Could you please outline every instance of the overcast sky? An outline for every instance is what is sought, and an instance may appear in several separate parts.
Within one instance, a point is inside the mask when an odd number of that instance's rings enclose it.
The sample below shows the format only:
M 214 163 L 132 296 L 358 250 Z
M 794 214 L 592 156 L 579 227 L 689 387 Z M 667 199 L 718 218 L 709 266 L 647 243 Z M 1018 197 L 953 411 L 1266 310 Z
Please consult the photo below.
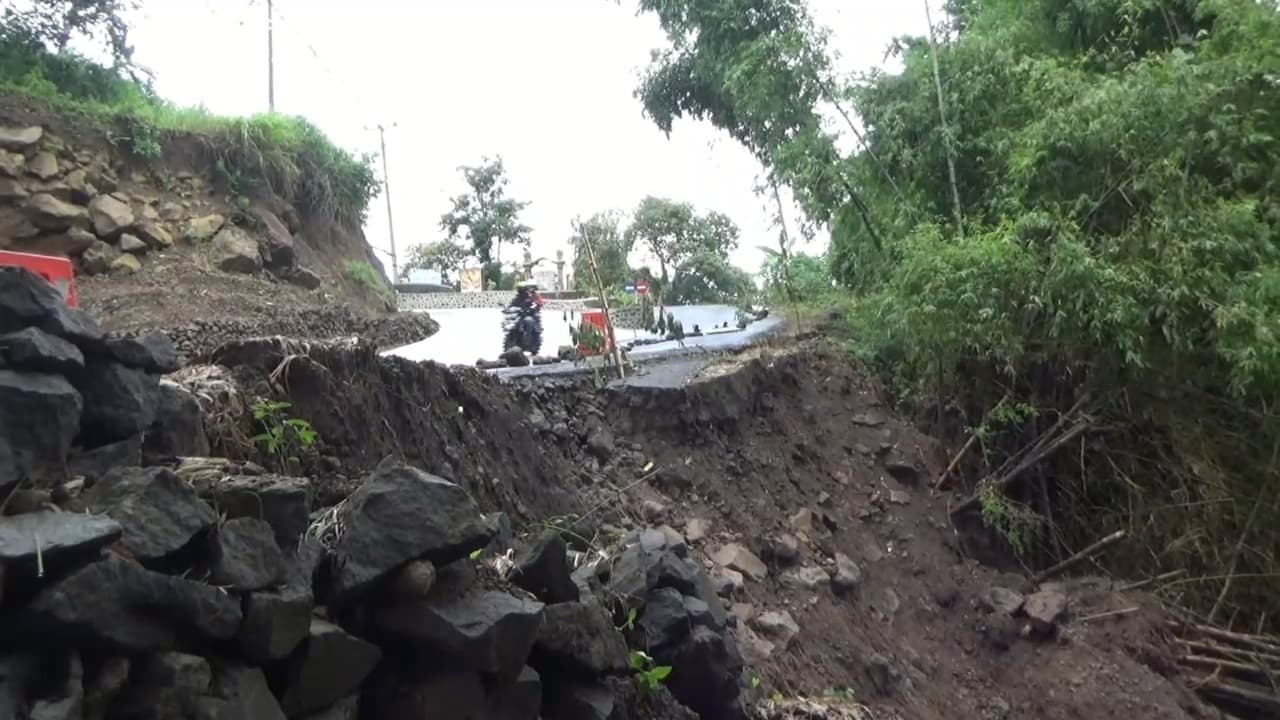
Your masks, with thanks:
M 356 152 L 377 150 L 377 133 L 365 127 L 396 124 L 386 135 L 398 254 L 403 259 L 409 246 L 441 238 L 438 217 L 450 208 L 448 198 L 466 189 L 457 166 L 477 163 L 483 155 L 503 155 L 514 197 L 531 202 L 523 218 L 532 227 L 535 258 L 566 247 L 572 218 L 601 210 L 633 208 L 645 194 L 664 196 L 727 213 L 743 230 L 742 246 L 731 259 L 746 270 L 756 271 L 763 256 L 756 246 L 776 241 L 763 202 L 751 190 L 762 169 L 740 146 L 708 124 L 679 123 L 669 140 L 644 116 L 633 92 L 651 49 L 664 46 L 664 37 L 652 16 L 637 16 L 631 1 L 588 0 L 276 0 L 275 66 L 277 111 L 307 116 L 341 145 Z M 202 105 L 222 115 L 263 112 L 267 105 L 265 0 L 150 0 L 132 30 L 138 61 L 155 72 L 158 93 L 182 105 Z M 888 43 L 897 36 L 925 31 L 923 4 L 916 0 L 809 0 L 816 19 L 833 30 L 841 70 L 864 70 L 881 63 Z M 371 245 L 389 248 L 385 203 L 380 197 L 371 208 L 366 230 Z

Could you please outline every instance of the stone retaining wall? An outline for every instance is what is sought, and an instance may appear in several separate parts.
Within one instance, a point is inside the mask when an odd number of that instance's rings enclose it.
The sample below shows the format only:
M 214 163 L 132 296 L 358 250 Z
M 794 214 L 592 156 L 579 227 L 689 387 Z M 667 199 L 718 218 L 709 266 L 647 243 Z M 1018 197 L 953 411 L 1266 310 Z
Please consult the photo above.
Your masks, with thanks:
M 481 292 L 421 293 L 399 293 L 399 310 L 425 310 L 490 308 L 499 309 L 505 307 L 514 296 L 514 291 L 479 291 Z M 582 309 L 583 300 L 562 300 L 548 299 L 545 306 L 549 309 Z

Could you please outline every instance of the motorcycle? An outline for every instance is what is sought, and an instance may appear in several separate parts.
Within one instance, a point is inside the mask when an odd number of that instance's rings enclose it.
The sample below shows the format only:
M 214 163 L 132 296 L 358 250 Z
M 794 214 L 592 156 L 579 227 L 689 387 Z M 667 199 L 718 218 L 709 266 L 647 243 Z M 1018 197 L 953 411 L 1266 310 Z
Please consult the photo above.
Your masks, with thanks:
M 508 307 L 503 310 L 502 328 L 504 336 L 503 349 L 504 353 L 516 348 L 536 356 L 541 346 L 541 326 L 536 311 L 530 309 L 515 307 Z

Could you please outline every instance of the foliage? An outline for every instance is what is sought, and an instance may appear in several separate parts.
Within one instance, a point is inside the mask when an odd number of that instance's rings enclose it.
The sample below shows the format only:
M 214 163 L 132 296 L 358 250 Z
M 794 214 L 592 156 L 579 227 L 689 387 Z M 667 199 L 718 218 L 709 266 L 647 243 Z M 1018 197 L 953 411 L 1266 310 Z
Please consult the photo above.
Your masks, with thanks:
M 780 253 L 768 248 L 763 248 L 767 256 L 761 272 L 764 282 L 764 292 L 769 301 L 779 303 L 795 301 L 804 302 L 820 302 L 830 299 L 836 291 L 827 258 L 802 254 L 791 254 L 784 259 Z
M 835 82 L 829 73 L 823 32 L 814 30 L 799 0 L 716 2 L 712 0 L 643 0 L 666 30 L 671 47 L 658 55 L 639 91 L 648 114 L 667 132 L 676 116 L 704 117 L 733 135 L 763 161 L 771 176 L 789 185 L 813 221 L 831 225 L 830 269 L 835 281 L 858 298 L 851 328 L 857 350 L 890 378 L 904 403 L 938 409 L 948 428 L 968 426 L 1008 395 L 1013 406 L 1035 409 L 1012 419 L 983 453 L 966 460 L 980 477 L 1000 471 L 1085 398 L 1089 425 L 1111 431 L 1104 437 L 1086 437 L 1033 472 L 1047 480 L 981 503 L 989 522 L 1009 500 L 1055 522 L 1028 554 L 1046 559 L 1056 546 L 1079 547 L 1120 526 L 1130 528 L 1137 542 L 1107 555 L 1131 573 L 1176 568 L 1215 577 L 1236 541 L 1260 550 L 1241 555 L 1238 570 L 1257 577 L 1233 584 L 1230 602 L 1256 611 L 1275 590 L 1280 533 L 1274 523 L 1248 526 L 1250 508 L 1275 498 L 1280 425 L 1273 410 L 1280 399 L 1280 173 L 1280 13 L 1274 0 L 995 0 L 953 2 L 937 50 L 950 128 L 941 127 L 928 42 L 907 37 L 894 44 L 905 68 L 900 74 L 875 73 L 855 84 Z M 846 104 L 862 119 L 860 151 L 843 157 L 818 118 L 823 110 Z M 947 165 L 947 138 L 953 143 L 964 228 L 955 233 Z M 1191 603 L 1212 601 L 1220 589 L 1213 582 L 1189 586 Z
M 573 274 L 579 281 L 579 287 L 594 289 L 594 278 L 588 254 L 583 239 L 584 233 L 590 237 L 595 255 L 600 278 L 606 289 L 622 287 L 631 277 L 632 273 L 628 263 L 634 238 L 628 233 L 623 232 L 620 226 L 622 219 L 619 212 L 601 212 L 593 215 L 586 220 L 575 224 Z
M 347 279 L 373 292 L 384 299 L 390 302 L 394 301 L 394 292 L 388 287 L 381 274 L 367 261 L 347 261 L 344 266 L 344 274 Z
M 529 203 L 514 200 L 507 195 L 508 180 L 502 157 L 485 158 L 477 166 L 460 167 L 470 191 L 452 198 L 452 209 L 441 217 L 440 225 L 446 232 L 449 240 L 456 240 L 465 227 L 475 256 L 487 269 L 500 262 L 501 247 L 504 243 L 529 246 L 531 228 L 519 222 L 519 214 Z M 490 271 L 487 276 L 497 278 Z
M 652 657 L 640 650 L 631 650 L 630 655 L 630 666 L 633 672 L 638 686 L 642 692 L 651 692 L 656 691 L 670 674 L 672 670 L 672 666 L 656 665 Z
M 664 296 L 664 301 L 675 304 L 733 303 L 750 292 L 755 288 L 748 274 L 732 265 L 725 256 L 711 250 L 701 249 L 680 261 L 669 290 Z
M 312 448 L 319 440 L 318 435 L 309 422 L 305 420 L 288 416 L 287 412 L 291 405 L 287 402 L 260 399 L 251 408 L 254 419 L 262 427 L 263 431 L 251 438 L 276 464 L 278 470 L 285 472 L 298 469 L 301 455 Z
M 240 182 L 233 194 L 246 194 L 255 190 L 268 190 L 297 205 L 306 217 L 358 226 L 363 223 L 368 204 L 379 188 L 369 155 L 358 158 L 332 144 L 316 127 L 302 118 L 271 114 L 240 118 L 219 117 L 201 108 L 178 108 L 157 97 L 148 85 L 133 79 L 122 70 L 105 68 L 70 52 L 53 53 L 23 29 L 6 24 L 0 27 L 0 92 L 16 93 L 36 100 L 55 110 L 73 112 L 99 125 L 111 143 L 140 161 L 157 161 L 174 141 L 194 138 L 209 167 Z
M 409 258 L 402 266 L 401 275 L 402 279 L 407 279 L 410 273 L 416 270 L 438 269 L 442 275 L 442 282 L 447 282 L 447 276 L 460 270 L 470 253 L 467 249 L 452 239 L 447 239 L 429 243 L 416 245 L 411 248 Z
M 136 79 L 133 61 L 133 49 L 128 40 L 128 26 L 123 14 L 140 7 L 138 0 L 31 0 L 26 9 L 5 8 L 0 15 L 0 20 L 9 32 L 19 35 L 56 53 L 65 53 L 73 39 L 82 38 L 102 47 L 111 59 L 113 69 L 127 71 L 132 79 Z

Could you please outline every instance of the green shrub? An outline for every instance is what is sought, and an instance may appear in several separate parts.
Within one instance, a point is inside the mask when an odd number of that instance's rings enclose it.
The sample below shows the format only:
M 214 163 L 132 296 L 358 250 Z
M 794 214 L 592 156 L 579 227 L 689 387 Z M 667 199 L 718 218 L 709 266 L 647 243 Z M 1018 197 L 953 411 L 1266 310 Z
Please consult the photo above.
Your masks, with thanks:
M 303 118 L 269 114 L 238 118 L 216 116 L 201 108 L 178 108 L 157 96 L 149 86 L 71 53 L 50 54 L 43 46 L 10 29 L 0 28 L 0 91 L 18 94 L 40 101 L 55 110 L 74 113 L 98 124 L 112 143 L 138 160 L 158 160 L 171 140 L 196 138 L 210 166 L 244 179 L 240 192 L 266 188 L 297 205 L 306 215 L 356 225 L 363 223 L 368 204 L 380 187 L 368 156 L 357 157 L 331 143 L 320 130 Z

